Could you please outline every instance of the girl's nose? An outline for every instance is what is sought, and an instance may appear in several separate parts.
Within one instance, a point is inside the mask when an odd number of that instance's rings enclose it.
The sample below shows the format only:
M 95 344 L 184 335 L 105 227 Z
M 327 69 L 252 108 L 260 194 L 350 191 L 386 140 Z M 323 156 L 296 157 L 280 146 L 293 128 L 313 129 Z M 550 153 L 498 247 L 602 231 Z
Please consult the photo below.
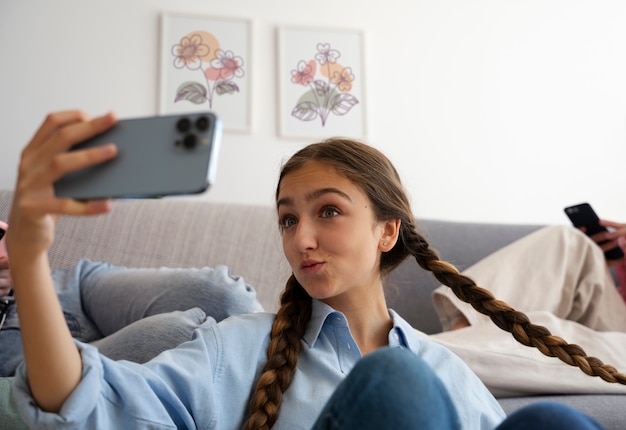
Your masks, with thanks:
M 296 227 L 296 231 L 294 236 L 293 245 L 295 251 L 300 252 L 305 252 L 315 248 L 317 243 L 316 238 L 315 229 L 313 223 L 305 219 L 300 219 Z

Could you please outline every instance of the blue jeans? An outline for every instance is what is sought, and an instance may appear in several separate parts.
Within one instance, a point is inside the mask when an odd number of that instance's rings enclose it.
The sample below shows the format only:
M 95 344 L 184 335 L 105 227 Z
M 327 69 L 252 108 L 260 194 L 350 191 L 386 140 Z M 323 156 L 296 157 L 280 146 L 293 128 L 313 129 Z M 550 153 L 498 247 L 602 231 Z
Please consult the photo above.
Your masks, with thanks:
M 454 406 L 443 384 L 431 369 L 418 356 L 403 348 L 383 348 L 364 357 L 339 386 L 320 414 L 312 430 L 345 430 L 358 429 L 362 430 L 399 429 L 434 429 L 441 430 L 462 428 Z M 587 416 L 572 408 L 555 402 L 540 402 L 523 407 L 509 416 L 498 426 L 496 430 L 520 430 L 524 429 L 543 430 L 565 429 L 570 430 L 602 429 L 600 425 Z M 418 396 L 415 392 L 414 387 L 421 387 Z
M 248 312 L 261 311 L 262 307 L 256 298 L 256 292 L 240 277 L 231 276 L 224 265 L 215 268 L 187 269 L 160 268 L 156 269 L 129 268 L 81 259 L 75 266 L 65 269 L 59 269 L 52 272 L 53 281 L 69 328 L 74 338 L 84 342 L 93 342 L 110 336 L 122 329 L 139 324 L 142 319 L 160 314 L 199 308 L 207 315 L 219 320 L 231 315 Z M 0 376 L 12 376 L 23 359 L 22 345 L 16 308 L 12 305 L 0 334 Z M 142 336 L 151 335 L 144 330 Z M 159 333 L 155 331 L 153 336 L 157 337 Z

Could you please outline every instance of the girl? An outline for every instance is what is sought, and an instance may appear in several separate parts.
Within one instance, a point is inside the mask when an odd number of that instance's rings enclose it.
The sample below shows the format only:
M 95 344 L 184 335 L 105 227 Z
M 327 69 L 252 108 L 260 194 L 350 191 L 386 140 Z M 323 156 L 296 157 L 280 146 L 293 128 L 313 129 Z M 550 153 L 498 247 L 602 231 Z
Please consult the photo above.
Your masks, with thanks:
M 231 317 L 219 323 L 207 322 L 197 332 L 193 340 L 163 353 L 145 365 L 112 361 L 100 355 L 95 348 L 72 340 L 53 289 L 46 252 L 53 240 L 54 222 L 59 215 L 86 215 L 103 213 L 110 209 L 107 201 L 76 201 L 55 198 L 52 183 L 65 173 L 111 159 L 116 153 L 114 145 L 68 153 L 69 147 L 114 125 L 115 117 L 110 114 L 91 119 L 79 112 L 62 112 L 49 116 L 23 151 L 7 237 L 14 287 L 22 328 L 26 366 L 17 371 L 15 396 L 20 412 L 30 426 L 62 428 L 192 428 L 245 429 L 350 428 L 432 428 L 505 429 L 522 424 L 539 428 L 555 428 L 550 416 L 568 428 L 600 428 L 587 417 L 571 409 L 552 404 L 529 407 L 508 418 L 488 390 L 460 359 L 439 344 L 421 336 L 385 304 L 382 277 L 410 255 L 435 276 L 492 318 L 504 329 L 538 336 L 538 342 L 553 341 L 548 332 L 537 330 L 521 315 L 496 300 L 438 257 L 414 228 L 411 207 L 396 172 L 387 158 L 368 145 L 348 140 L 332 140 L 308 146 L 294 155 L 283 167 L 275 195 L 284 253 L 293 271 L 283 293 L 278 314 L 257 313 Z

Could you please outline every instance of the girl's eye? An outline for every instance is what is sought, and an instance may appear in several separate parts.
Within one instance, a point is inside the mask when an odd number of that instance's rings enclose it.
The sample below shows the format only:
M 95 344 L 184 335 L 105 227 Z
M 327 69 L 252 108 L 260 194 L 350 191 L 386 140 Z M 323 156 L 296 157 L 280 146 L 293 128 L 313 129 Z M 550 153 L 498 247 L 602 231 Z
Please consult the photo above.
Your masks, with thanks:
M 322 219 L 323 218 L 328 218 L 333 217 L 339 214 L 339 212 L 336 208 L 332 207 L 324 207 L 321 212 Z
M 283 229 L 288 228 L 296 224 L 296 219 L 292 216 L 283 216 L 285 217 L 281 217 L 279 223 L 281 228 Z

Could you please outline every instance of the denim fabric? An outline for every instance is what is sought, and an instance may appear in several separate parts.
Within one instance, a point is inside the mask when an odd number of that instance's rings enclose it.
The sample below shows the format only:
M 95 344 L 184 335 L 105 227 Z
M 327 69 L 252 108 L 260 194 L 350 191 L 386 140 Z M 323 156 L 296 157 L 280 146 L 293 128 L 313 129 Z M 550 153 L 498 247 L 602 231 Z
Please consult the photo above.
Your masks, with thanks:
M 102 268 L 99 264 L 92 263 L 86 260 L 82 260 L 74 268 L 52 271 L 52 277 L 59 300 L 62 306 L 65 317 L 71 332 L 74 337 L 82 341 L 89 342 L 101 337 L 100 332 L 94 324 L 83 312 L 80 294 L 81 281 Z M 0 376 L 11 376 L 15 374 L 16 367 L 23 359 L 23 353 L 21 337 L 19 329 L 19 321 L 15 302 L 10 308 L 4 325 L 0 331 Z
M 9 328 L 5 327 L 0 332 L 0 377 L 9 376 L 14 375 L 17 367 L 23 360 L 23 354 L 21 336 L 19 329 L 15 327 Z M 15 314 L 14 306 L 12 310 Z
M 88 343 L 104 339 L 96 344 L 103 348 L 103 353 L 111 352 L 115 359 L 129 359 L 140 362 L 148 361 L 159 352 L 190 339 L 190 332 L 204 321 L 205 314 L 218 320 L 234 314 L 262 311 L 262 307 L 256 298 L 256 291 L 240 277 L 232 276 L 225 266 L 183 269 L 165 268 L 149 269 L 114 266 L 104 262 L 94 262 L 84 259 L 72 267 L 53 271 L 52 276 L 59 300 L 72 335 L 78 340 Z M 17 366 L 23 359 L 23 353 L 17 313 L 14 304 L 10 309 L 0 335 L 0 376 L 13 376 Z M 139 341 L 145 347 L 138 350 L 128 350 L 128 345 Z M 176 311 L 186 311 L 193 308 L 201 308 L 195 312 L 156 316 Z M 125 349 L 113 343 L 124 339 Z M 124 332 L 115 337 L 108 338 L 124 328 Z M 128 356 L 124 355 L 123 350 L 128 351 Z
M 365 356 L 339 386 L 319 416 L 312 430 L 330 430 L 431 429 L 444 430 L 462 428 L 460 420 L 452 400 L 443 383 L 423 360 L 405 348 L 383 348 Z
M 538 402 L 521 408 L 512 413 L 501 425 L 497 427 L 497 430 L 525 430 L 529 429 L 538 430 L 552 430 L 556 429 L 577 430 L 601 430 L 602 428 L 595 420 L 575 409 L 563 404 L 555 402 Z

